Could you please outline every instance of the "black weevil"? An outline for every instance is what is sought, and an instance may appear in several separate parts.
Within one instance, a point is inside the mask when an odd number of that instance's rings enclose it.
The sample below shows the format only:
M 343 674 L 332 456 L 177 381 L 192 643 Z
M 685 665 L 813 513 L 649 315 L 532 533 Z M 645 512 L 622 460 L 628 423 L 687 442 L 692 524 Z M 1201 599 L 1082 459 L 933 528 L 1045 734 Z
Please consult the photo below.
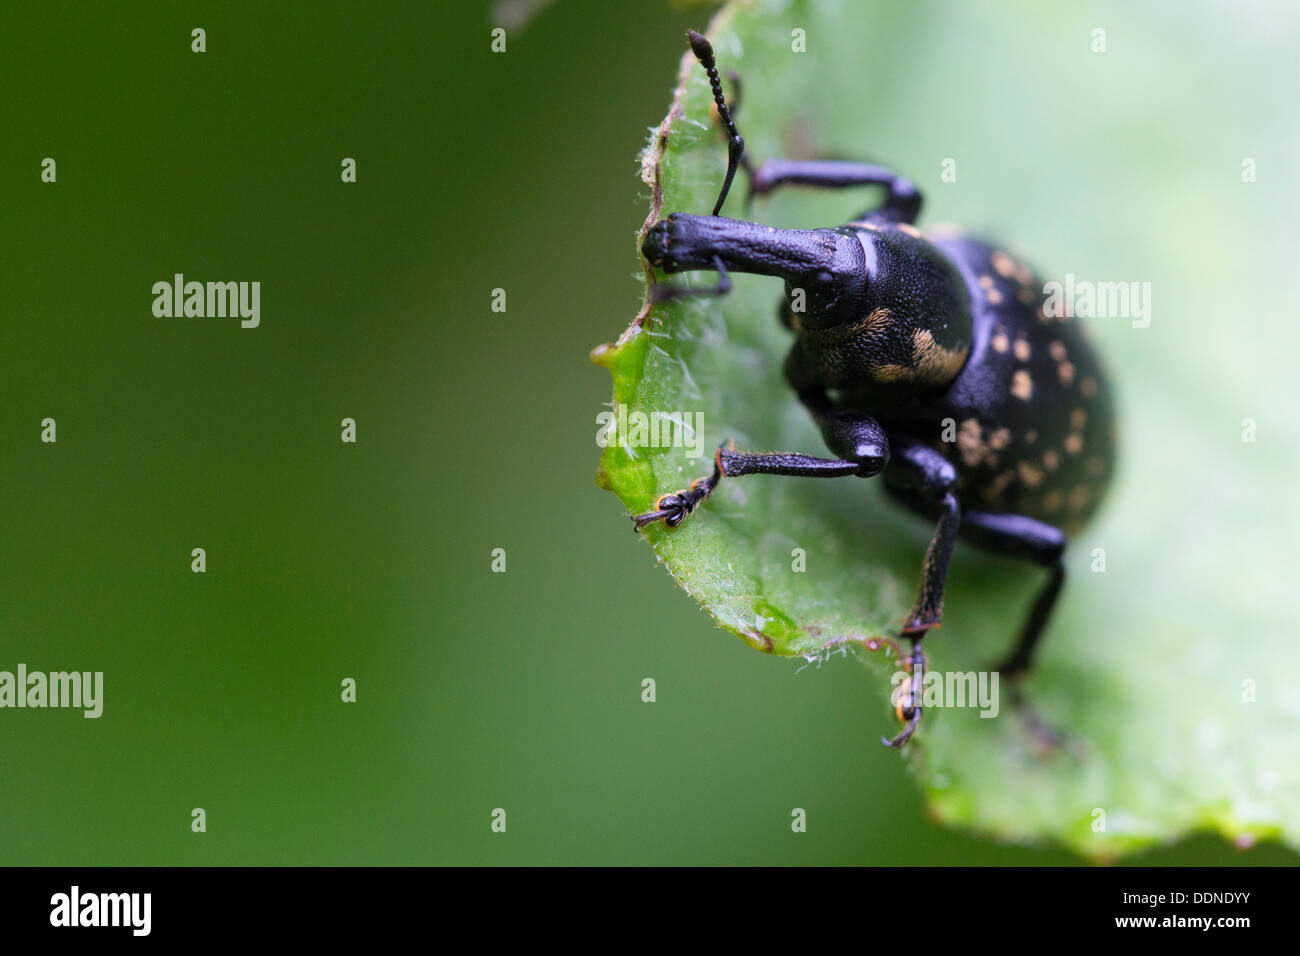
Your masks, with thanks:
M 728 135 L 728 169 L 712 216 L 673 213 L 647 230 L 642 254 L 665 274 L 704 269 L 719 273 L 712 295 L 728 292 L 730 271 L 782 277 L 787 290 L 779 314 L 795 338 L 784 365 L 785 377 L 817 424 L 834 458 L 718 449 L 712 474 L 657 500 L 656 510 L 633 517 L 637 530 L 658 520 L 676 528 L 714 491 L 721 479 L 760 474 L 807 477 L 882 476 L 887 493 L 937 524 L 923 562 L 919 594 L 900 630 L 912 643 L 909 680 L 899 711 L 907 726 L 887 745 L 901 747 L 913 733 L 921 716 L 922 638 L 940 623 L 945 581 L 956 536 L 990 550 L 1028 559 L 1051 571 L 1012 650 L 996 669 L 1011 679 L 1024 674 L 1064 582 L 1066 541 L 1096 509 L 1108 483 L 1115 451 L 1111 401 L 1102 368 L 1072 315 L 1053 316 L 1044 307 L 1041 282 L 1018 260 L 990 244 L 947 231 L 924 234 L 914 226 L 922 199 L 913 183 L 882 167 L 851 162 L 769 160 L 753 168 L 725 99 L 710 42 L 691 30 L 689 43 L 710 79 L 717 114 Z M 718 216 L 738 167 L 747 171 L 753 196 L 787 185 L 833 188 L 872 185 L 884 187 L 884 200 L 843 227 L 808 230 L 781 229 Z M 681 292 L 660 288 L 660 298 Z

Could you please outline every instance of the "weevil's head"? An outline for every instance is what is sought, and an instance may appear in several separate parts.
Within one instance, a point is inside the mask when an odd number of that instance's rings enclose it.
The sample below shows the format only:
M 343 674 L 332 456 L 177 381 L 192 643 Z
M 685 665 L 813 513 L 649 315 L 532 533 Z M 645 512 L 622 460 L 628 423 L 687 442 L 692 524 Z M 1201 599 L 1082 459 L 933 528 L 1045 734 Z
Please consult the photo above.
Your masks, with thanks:
M 948 386 L 955 378 L 969 355 L 972 332 L 971 304 L 965 283 L 953 264 L 911 227 L 852 227 L 851 231 L 864 250 L 865 281 L 851 303 L 840 300 L 827 309 L 824 302 L 789 281 L 778 315 L 796 335 L 802 362 L 822 385 L 879 396 L 884 403 Z

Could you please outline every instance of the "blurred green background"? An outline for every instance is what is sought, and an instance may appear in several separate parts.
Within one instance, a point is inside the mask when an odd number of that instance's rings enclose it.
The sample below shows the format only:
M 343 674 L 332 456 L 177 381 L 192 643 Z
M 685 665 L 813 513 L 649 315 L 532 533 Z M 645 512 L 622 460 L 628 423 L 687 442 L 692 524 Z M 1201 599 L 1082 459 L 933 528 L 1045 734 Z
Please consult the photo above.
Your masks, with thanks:
M 1063 850 L 1002 846 L 930 825 L 898 756 L 877 745 L 879 708 L 863 670 L 847 662 L 806 669 L 756 653 L 718 630 L 658 567 L 613 497 L 594 487 L 596 414 L 610 395 L 608 375 L 586 361 L 590 347 L 617 336 L 641 302 L 633 237 L 647 210 L 635 157 L 667 108 L 686 28 L 707 22 L 701 9 L 559 0 L 491 53 L 488 4 L 135 4 L 130 8 L 7 8 L 0 16 L 0 64 L 5 92 L 0 419 L 0 669 L 103 670 L 104 717 L 85 721 L 77 711 L 0 710 L 0 864 L 647 863 L 1074 863 Z M 1068 255 L 1118 279 L 1160 274 L 1151 244 L 1184 243 L 1188 273 L 1218 297 L 1288 274 L 1297 236 L 1293 104 L 1297 16 L 1282 5 L 1065 6 L 890 4 L 887 35 L 863 38 L 863 151 L 913 175 L 930 196 L 928 220 L 977 220 L 1049 269 Z M 194 280 L 260 280 L 262 326 L 246 331 L 233 319 L 155 319 L 150 286 L 181 271 Z M 1150 864 L 1295 862 L 1276 846 L 1242 853 L 1200 836 L 1135 858 Z M 1256 363 L 1260 377 L 1287 376 L 1294 344 L 1249 341 L 1176 374 L 1183 389 L 1221 363 Z M 942 194 L 937 158 L 955 154 L 998 188 Z M 1209 194 L 1188 159 L 1210 151 L 1224 175 Z M 1261 183 L 1242 200 L 1241 156 L 1259 156 Z M 1107 70 L 1088 58 L 1092 27 L 1108 28 Z M 790 808 L 808 809 L 808 833 L 790 833 Z M 339 441 L 341 418 L 357 419 L 357 444 Z M 339 702 L 342 678 L 357 679 L 358 703 Z M 58 420 L 58 444 L 39 441 L 44 417 Z M 358 182 L 340 183 L 342 158 L 356 157 Z M 193 547 L 207 549 L 207 573 L 190 573 Z M 45 156 L 57 160 L 58 183 L 39 181 Z M 657 703 L 640 702 L 642 678 L 657 680 Z M 190 832 L 193 807 L 207 810 L 207 833 Z M 190 52 L 192 28 L 206 29 L 207 53 Z M 1215 272 L 1221 245 L 1233 245 L 1232 269 Z M 506 549 L 507 573 L 491 573 L 492 549 Z M 508 811 L 507 833 L 490 832 L 495 807 Z M 507 290 L 507 312 L 491 312 L 493 289 Z

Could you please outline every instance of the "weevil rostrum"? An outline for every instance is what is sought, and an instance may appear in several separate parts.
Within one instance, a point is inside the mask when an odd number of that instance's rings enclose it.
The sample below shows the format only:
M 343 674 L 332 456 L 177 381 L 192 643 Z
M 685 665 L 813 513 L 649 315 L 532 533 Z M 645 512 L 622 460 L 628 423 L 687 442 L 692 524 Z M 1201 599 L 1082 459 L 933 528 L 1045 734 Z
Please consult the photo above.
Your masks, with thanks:
M 922 565 L 918 595 L 899 632 L 912 642 L 908 665 L 914 678 L 923 666 L 922 639 L 941 622 L 945 582 L 955 540 L 1029 560 L 1048 572 L 1012 650 L 995 669 L 1012 680 L 1026 673 L 1065 580 L 1065 544 L 1097 508 L 1112 474 L 1115 441 L 1110 393 L 1100 364 L 1074 317 L 1044 310 L 1043 284 L 1020 260 L 986 242 L 949 231 L 922 233 L 915 225 L 923 201 L 913 182 L 880 166 L 836 160 L 750 162 L 723 93 L 712 47 L 693 30 L 689 40 L 711 83 L 717 113 L 729 139 L 727 174 L 711 216 L 672 213 L 648 229 L 641 251 L 664 274 L 707 269 L 718 273 L 718 286 L 702 294 L 726 294 L 731 271 L 781 277 L 786 282 L 780 317 L 795 338 L 783 365 L 786 379 L 821 431 L 833 458 L 718 448 L 712 473 L 658 499 L 654 510 L 633 517 L 636 530 L 659 521 L 676 528 L 708 498 L 722 479 L 754 475 L 881 478 L 890 496 L 936 524 Z M 883 187 L 883 200 L 841 227 L 806 230 L 778 228 L 719 216 L 737 169 L 745 170 L 753 196 L 791 185 L 835 189 L 867 185 Z M 915 732 L 922 710 L 916 680 L 908 681 L 897 712 L 906 725 L 887 745 L 900 748 Z M 660 297 L 686 293 L 661 285 Z

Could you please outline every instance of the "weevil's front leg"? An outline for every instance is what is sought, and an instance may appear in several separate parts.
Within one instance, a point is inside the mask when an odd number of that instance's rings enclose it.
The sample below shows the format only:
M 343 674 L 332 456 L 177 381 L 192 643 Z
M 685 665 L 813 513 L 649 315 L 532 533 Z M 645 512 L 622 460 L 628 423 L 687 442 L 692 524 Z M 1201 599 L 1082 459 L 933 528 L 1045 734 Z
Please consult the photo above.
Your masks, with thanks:
M 659 303 L 680 298 L 711 297 L 720 297 L 729 293 L 732 287 L 729 275 L 725 265 L 716 255 L 713 259 L 713 268 L 717 271 L 718 279 L 714 286 L 707 288 L 690 288 L 678 286 L 659 285 L 655 289 L 654 302 Z
M 867 278 L 865 251 L 859 238 L 849 229 L 781 229 L 750 222 L 719 217 L 674 213 L 650 227 L 642 243 L 642 251 L 651 264 L 668 273 L 707 269 L 782 277 L 789 286 L 804 289 L 807 299 L 807 315 L 829 325 L 852 316 L 865 290 Z
M 869 416 L 853 410 L 840 408 L 831 402 L 815 373 L 810 368 L 799 345 L 795 344 L 788 353 L 784 366 L 785 378 L 817 425 L 829 449 L 838 457 L 859 462 L 862 476 L 870 477 L 884 470 L 890 459 L 890 442 L 880 424 Z
M 678 527 L 704 501 L 711 495 L 721 480 L 722 474 L 719 450 L 715 457 L 714 467 L 711 475 L 697 479 L 687 488 L 660 497 L 656 502 L 654 510 L 632 516 L 635 532 L 660 520 L 669 528 Z
M 770 193 L 782 186 L 797 185 L 836 189 L 868 185 L 885 186 L 885 197 L 881 203 L 868 209 L 857 218 L 864 221 L 914 223 L 921 209 L 922 196 L 912 181 L 897 174 L 885 167 L 849 161 L 829 160 L 810 160 L 802 161 L 773 158 L 764 162 L 750 174 L 749 199 Z
M 654 510 L 633 516 L 634 529 L 638 530 L 659 520 L 669 527 L 677 527 L 711 495 L 724 476 L 735 478 L 757 474 L 823 478 L 847 476 L 860 474 L 862 467 L 858 462 L 844 460 L 819 458 L 795 453 L 757 453 L 737 451 L 733 448 L 720 447 L 715 454 L 714 468 L 711 475 L 695 480 L 689 488 L 661 496 Z
M 891 436 L 892 457 L 885 473 L 886 483 L 893 492 L 921 504 L 926 512 L 937 514 L 937 524 L 923 562 L 920 587 L 916 601 L 904 621 L 901 633 L 912 640 L 912 672 L 906 701 L 899 714 L 908 722 L 903 730 L 891 740 L 881 739 L 889 747 L 900 748 L 909 740 L 921 720 L 923 680 L 916 675 L 923 666 L 922 640 L 928 631 L 940 625 L 946 578 L 957 533 L 961 520 L 961 510 L 954 490 L 957 478 L 955 468 L 944 456 L 927 445 L 908 438 Z

